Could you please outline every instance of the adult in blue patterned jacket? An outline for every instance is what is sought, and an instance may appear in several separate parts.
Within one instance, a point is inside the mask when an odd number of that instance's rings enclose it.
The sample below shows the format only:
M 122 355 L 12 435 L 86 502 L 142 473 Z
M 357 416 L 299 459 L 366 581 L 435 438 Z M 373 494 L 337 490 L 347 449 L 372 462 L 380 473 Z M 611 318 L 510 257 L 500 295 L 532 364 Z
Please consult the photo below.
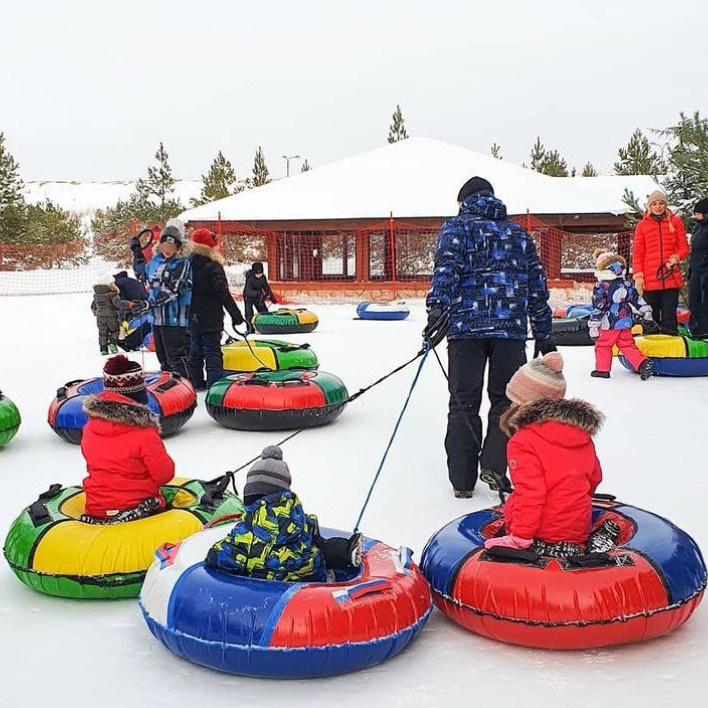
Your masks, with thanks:
M 187 363 L 189 354 L 188 326 L 192 293 L 192 269 L 189 257 L 190 242 L 186 240 L 184 224 L 178 219 L 170 219 L 162 231 L 156 254 L 147 263 L 137 237 L 130 242 L 133 253 L 133 268 L 136 275 L 148 288 L 148 302 L 154 317 L 154 337 L 156 353 L 162 370 L 175 372 L 188 379 Z
M 448 339 L 450 400 L 445 444 L 449 476 L 456 498 L 471 498 L 481 467 L 480 478 L 494 490 L 510 488 L 506 472 L 506 435 L 499 429 L 499 418 L 511 406 L 505 388 L 517 369 L 526 362 L 525 344 L 530 324 L 536 344 L 535 355 L 556 350 L 551 336 L 552 320 L 545 277 L 533 241 L 523 228 L 508 220 L 505 205 L 496 197 L 491 184 L 479 176 L 465 182 L 458 195 L 459 214 L 444 223 L 438 237 L 433 277 L 427 299 L 428 323 L 423 336 L 433 340 L 441 335 L 440 328 L 449 315 Z M 482 444 L 482 423 L 479 413 L 487 363 L 489 367 L 487 389 L 490 405 L 486 435 Z

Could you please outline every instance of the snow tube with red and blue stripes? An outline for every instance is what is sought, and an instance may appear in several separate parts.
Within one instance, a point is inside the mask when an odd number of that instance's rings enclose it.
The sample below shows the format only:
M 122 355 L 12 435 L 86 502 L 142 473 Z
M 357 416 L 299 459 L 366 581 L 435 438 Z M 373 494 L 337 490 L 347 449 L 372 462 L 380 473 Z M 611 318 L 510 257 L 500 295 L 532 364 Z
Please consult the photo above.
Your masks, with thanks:
M 552 559 L 527 552 L 485 551 L 483 542 L 498 532 L 503 522 L 500 509 L 485 509 L 460 518 L 445 526 L 430 539 L 423 552 L 421 567 L 432 588 L 434 602 L 444 614 L 470 631 L 499 641 L 525 646 L 552 649 L 582 649 L 647 640 L 668 633 L 688 620 L 702 599 L 706 585 L 706 567 L 699 548 L 689 535 L 662 517 L 626 504 L 595 502 L 593 508 L 594 525 L 609 518 L 620 526 L 620 534 L 616 547 L 607 554 L 593 554 L 564 559 Z
M 381 662 L 399 653 L 411 643 L 423 628 L 432 609 L 430 589 L 419 568 L 412 562 L 410 549 L 396 550 L 376 540 L 365 539 L 362 566 L 353 577 L 340 577 L 337 583 L 281 582 L 250 578 L 206 568 L 203 560 L 213 544 L 227 535 L 232 528 L 231 524 L 207 529 L 174 546 L 167 544 L 156 551 L 156 560 L 148 571 L 140 596 L 140 606 L 150 631 L 171 651 L 198 664 L 225 672 L 259 677 L 290 678 L 320 677 L 348 672 Z

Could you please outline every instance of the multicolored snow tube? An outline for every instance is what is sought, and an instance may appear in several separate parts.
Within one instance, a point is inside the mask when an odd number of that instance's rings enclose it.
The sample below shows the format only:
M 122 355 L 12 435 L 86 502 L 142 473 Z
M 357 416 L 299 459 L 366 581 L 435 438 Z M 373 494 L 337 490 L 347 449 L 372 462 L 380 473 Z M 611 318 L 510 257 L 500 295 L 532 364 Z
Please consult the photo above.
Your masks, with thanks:
M 428 584 L 406 548 L 396 550 L 376 540 L 365 539 L 362 567 L 355 574 L 341 575 L 336 583 L 280 582 L 243 577 L 205 568 L 204 560 L 210 547 L 230 531 L 234 524 L 203 530 L 179 544 L 158 549 L 140 594 L 140 606 L 150 631 L 171 651 L 198 664 L 230 673 L 269 678 L 306 678 L 340 674 L 378 663 L 399 653 L 413 641 L 427 621 L 433 605 Z
M 451 619 L 471 631 L 496 640 L 518 645 L 551 649 L 580 649 L 640 641 L 666 634 L 687 621 L 702 599 L 706 584 L 706 567 L 699 548 L 690 536 L 662 517 L 626 504 L 611 502 L 597 502 L 593 508 L 593 521 L 596 526 L 608 518 L 620 526 L 620 536 L 614 549 L 605 554 L 592 554 L 562 559 L 553 559 L 533 554 L 483 549 L 484 540 L 498 533 L 503 521 L 500 509 L 485 509 L 460 518 L 445 526 L 430 539 L 423 552 L 421 567 L 432 587 L 435 604 Z
M 166 510 L 145 519 L 112 525 L 88 524 L 78 520 L 84 510 L 85 496 L 81 487 L 62 488 L 54 485 L 21 513 L 11 526 L 5 542 L 4 553 L 11 568 L 22 582 L 38 591 L 52 595 L 84 599 L 100 598 L 107 599 L 137 596 L 156 548 L 167 542 L 176 543 L 202 529 L 204 524 L 216 517 L 243 511 L 243 504 L 237 497 L 223 490 L 219 484 L 175 478 L 170 484 L 161 489 L 167 503 Z
M 366 301 L 359 304 L 356 309 L 357 317 L 363 320 L 372 320 L 389 321 L 404 320 L 409 316 L 410 310 L 405 302 L 370 302 Z
M 312 332 L 317 326 L 319 321 L 316 315 L 304 308 L 292 309 L 281 308 L 273 312 L 256 314 L 253 319 L 253 324 L 257 332 L 261 334 L 295 334 Z
M 265 371 L 232 375 L 218 381 L 210 387 L 206 397 L 206 405 L 209 415 L 221 425 L 233 429 L 259 431 L 282 430 L 317 426 L 331 423 L 344 411 L 348 397 L 348 392 L 343 382 L 332 374 L 319 371 L 294 371 Z
M 121 325 L 125 328 L 125 335 L 123 339 L 118 341 L 118 346 L 125 351 L 136 351 L 143 349 L 150 351 L 155 351 L 154 336 L 152 326 L 153 318 L 152 314 L 145 314 L 133 318 Z
M 18 409 L 14 403 L 0 391 L 0 449 L 12 440 L 18 431 L 21 423 L 21 417 Z
M 252 372 L 260 369 L 273 370 L 306 369 L 316 369 L 319 364 L 316 354 L 311 350 L 309 344 L 295 345 L 288 342 L 277 340 L 257 340 L 249 339 L 248 341 L 236 340 L 230 340 L 222 348 L 224 360 L 223 369 L 228 373 Z
M 665 376 L 685 377 L 708 376 L 708 339 L 694 339 L 685 335 L 672 336 L 668 335 L 647 335 L 635 337 L 635 342 L 640 351 L 652 360 L 654 374 Z M 620 354 L 619 359 L 623 366 L 631 371 L 635 371 L 629 362 Z
M 148 396 L 148 408 L 160 417 L 161 433 L 163 437 L 174 433 L 185 425 L 192 416 L 197 404 L 196 393 L 190 382 L 176 373 L 164 372 L 150 372 L 145 374 Z M 83 428 L 88 421 L 88 417 L 83 408 L 83 401 L 86 396 L 100 394 L 103 390 L 103 378 L 97 378 L 71 381 L 58 389 L 56 398 L 51 403 L 48 414 L 48 423 L 59 436 L 71 443 L 78 444 L 81 440 Z

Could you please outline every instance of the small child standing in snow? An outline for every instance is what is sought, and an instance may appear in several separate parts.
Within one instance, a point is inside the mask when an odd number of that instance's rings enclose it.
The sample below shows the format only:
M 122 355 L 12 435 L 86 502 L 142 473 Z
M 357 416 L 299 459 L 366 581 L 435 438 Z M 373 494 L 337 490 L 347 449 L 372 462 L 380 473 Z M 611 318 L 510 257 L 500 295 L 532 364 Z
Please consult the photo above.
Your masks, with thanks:
M 500 428 L 510 436 L 507 451 L 508 466 L 514 488 L 503 509 L 506 535 L 489 539 L 485 543 L 485 548 L 501 547 L 532 550 L 542 555 L 554 557 L 583 554 L 592 529 L 592 497 L 603 476 L 592 438 L 602 423 L 603 415 L 587 402 L 577 399 L 565 399 L 566 382 L 562 372 L 563 360 L 559 352 L 551 352 L 524 365 L 514 374 L 506 388 L 506 394 L 513 404 L 500 420 Z M 601 528 L 604 541 L 608 535 L 616 537 L 617 529 Z
M 616 253 L 599 249 L 593 254 L 596 259 L 596 267 L 595 276 L 598 281 L 594 288 L 592 300 L 593 310 L 589 320 L 589 335 L 595 342 L 596 369 L 591 372 L 592 377 L 610 378 L 612 362 L 613 346 L 617 346 L 621 353 L 639 373 L 642 380 L 647 380 L 652 374 L 653 363 L 637 347 L 632 336 L 631 329 L 633 325 L 633 311 L 637 310 L 646 322 L 652 322 L 652 309 L 641 297 L 633 283 L 626 279 L 626 260 Z
M 93 287 L 94 293 L 91 309 L 95 317 L 99 335 L 100 354 L 105 355 L 117 353 L 117 343 L 119 338 L 120 324 L 120 312 L 123 306 L 120 296 L 118 287 L 113 281 L 113 277 L 109 276 Z
M 320 536 L 317 518 L 304 512 L 300 500 L 290 488 L 291 476 L 287 463 L 282 459 L 282 449 L 277 446 L 266 446 L 260 458 L 249 470 L 244 490 L 245 513 L 226 538 L 216 543 L 208 552 L 205 563 L 210 568 L 267 580 L 326 582 L 329 570 L 357 567 L 361 564 L 361 534 L 355 534 L 348 538 L 333 538 L 325 539 Z
M 263 262 L 254 262 L 251 269 L 247 272 L 243 291 L 245 318 L 248 323 L 252 321 L 254 308 L 258 313 L 267 313 L 268 309 L 265 303 L 266 298 L 270 300 L 273 305 L 278 303 L 270 287 L 264 272 Z

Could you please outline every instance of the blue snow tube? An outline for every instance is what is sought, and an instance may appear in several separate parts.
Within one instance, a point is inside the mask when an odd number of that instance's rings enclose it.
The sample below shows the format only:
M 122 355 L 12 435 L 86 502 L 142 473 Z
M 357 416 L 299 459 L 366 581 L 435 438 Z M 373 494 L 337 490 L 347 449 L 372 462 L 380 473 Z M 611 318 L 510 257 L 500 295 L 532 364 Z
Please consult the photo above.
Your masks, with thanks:
M 356 311 L 359 318 L 365 320 L 376 320 L 387 321 L 404 320 L 409 316 L 410 311 L 407 305 L 403 302 L 390 303 L 388 302 L 371 302 L 367 301 L 359 304 Z
M 566 310 L 566 318 L 573 318 L 588 317 L 592 314 L 593 310 L 592 305 L 586 304 L 578 304 L 574 305 L 570 305 Z

